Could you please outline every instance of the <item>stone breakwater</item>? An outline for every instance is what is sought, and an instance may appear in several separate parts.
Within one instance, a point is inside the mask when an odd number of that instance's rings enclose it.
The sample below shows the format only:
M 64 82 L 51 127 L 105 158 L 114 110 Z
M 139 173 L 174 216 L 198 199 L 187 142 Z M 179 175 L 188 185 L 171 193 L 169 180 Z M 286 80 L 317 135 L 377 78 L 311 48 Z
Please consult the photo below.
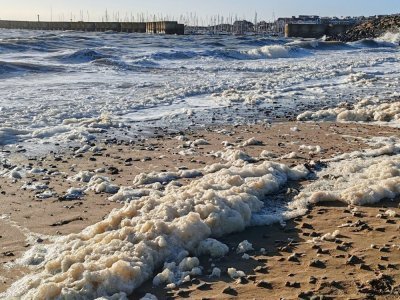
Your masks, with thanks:
M 16 21 L 0 20 L 0 28 L 9 29 L 47 30 L 69 30 L 82 31 L 97 32 L 112 31 L 116 32 L 139 33 L 166 34 L 173 34 L 184 35 L 184 25 L 174 21 L 148 22 L 44 22 L 40 21 L 36 22 L 30 21 Z
M 388 16 L 366 21 L 351 28 L 344 33 L 339 34 L 335 35 L 332 35 L 327 39 L 332 40 L 346 42 L 352 42 L 365 39 L 372 39 L 377 38 L 383 35 L 388 32 L 399 32 L 400 26 L 400 15 L 396 15 L 392 16 Z

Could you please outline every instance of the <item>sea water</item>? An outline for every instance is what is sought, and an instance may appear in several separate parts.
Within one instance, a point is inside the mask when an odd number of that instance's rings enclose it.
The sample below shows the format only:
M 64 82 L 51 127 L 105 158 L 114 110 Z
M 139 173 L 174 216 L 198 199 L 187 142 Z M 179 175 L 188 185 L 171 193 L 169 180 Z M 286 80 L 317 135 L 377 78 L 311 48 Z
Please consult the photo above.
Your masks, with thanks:
M 392 98 L 399 94 L 400 57 L 397 34 L 387 34 L 379 39 L 345 44 L 320 40 L 308 41 L 258 36 L 174 36 L 135 34 L 8 30 L 0 29 L 0 146 L 24 143 L 32 150 L 46 144 L 93 140 L 107 132 L 117 135 L 121 132 L 128 137 L 137 134 L 140 127 L 182 127 L 205 125 L 218 122 L 233 123 L 266 120 L 312 110 L 335 106 L 341 102 L 353 103 L 367 97 Z M 259 108 L 267 109 L 267 113 L 256 116 Z M 250 108 L 252 113 L 243 113 Z
M 399 123 L 398 110 L 400 59 L 396 36 L 388 34 L 379 39 L 347 44 L 262 37 L 192 36 L 162 36 L 108 33 L 0 31 L 0 143 L 3 147 L 17 145 L 44 146 L 53 143 L 66 143 L 96 139 L 104 135 L 135 134 L 139 129 L 154 126 L 174 127 L 211 124 L 217 112 L 225 123 L 264 121 L 276 116 L 299 115 L 299 120 L 324 120 Z M 373 149 L 343 154 L 325 161 L 329 167 L 313 174 L 314 181 L 306 187 L 290 202 L 280 200 L 276 195 L 288 182 L 308 178 L 311 172 L 302 165 L 291 168 L 276 161 L 264 161 L 258 164 L 251 163 L 246 154 L 238 150 L 228 150 L 219 154 L 227 163 L 207 166 L 201 170 L 139 174 L 128 187 L 115 186 L 105 177 L 83 170 L 68 180 L 82 183 L 80 189 L 72 187 L 67 193 L 83 192 L 87 189 L 113 194 L 110 201 L 127 201 L 123 207 L 114 211 L 103 220 L 76 234 L 52 238 L 52 243 L 34 245 L 15 263 L 33 268 L 31 274 L 17 281 L 0 297 L 30 299 L 98 298 L 105 299 L 123 299 L 146 280 L 153 279 L 153 285 L 174 286 L 201 274 L 219 277 L 221 270 L 217 268 L 210 274 L 205 274 L 195 255 L 223 256 L 230 248 L 214 239 L 252 226 L 284 221 L 306 213 L 310 204 L 328 200 L 335 200 L 357 206 L 399 196 L 400 141 L 397 137 L 365 140 Z M 16 168 L 1 175 L 16 180 L 23 177 L 24 168 Z M 173 179 L 195 178 L 184 186 L 173 185 Z M 234 278 L 244 276 L 242 271 L 229 267 L 228 274 Z M 153 184 L 167 183 L 162 191 L 155 190 Z M 336 231 L 320 238 L 330 240 L 340 232 Z M 302 146 L 305 150 L 322 151 L 319 147 Z M 255 139 L 249 139 L 246 144 L 258 143 Z M 79 149 L 87 152 L 88 145 Z

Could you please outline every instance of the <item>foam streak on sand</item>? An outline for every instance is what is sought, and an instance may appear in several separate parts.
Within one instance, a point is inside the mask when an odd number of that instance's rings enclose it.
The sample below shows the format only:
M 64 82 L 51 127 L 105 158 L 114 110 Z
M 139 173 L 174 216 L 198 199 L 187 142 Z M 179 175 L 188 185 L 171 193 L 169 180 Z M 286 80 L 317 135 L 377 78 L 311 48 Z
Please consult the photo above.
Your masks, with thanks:
M 400 114 L 400 101 L 389 103 L 382 102 L 376 99 L 366 99 L 359 102 L 352 107 L 349 107 L 345 105 L 330 109 L 322 110 L 315 112 L 307 111 L 301 114 L 296 118 L 300 121 L 327 121 L 350 122 L 368 122 L 385 123 L 385 125 L 399 126 Z
M 352 205 L 365 205 L 377 203 L 384 199 L 393 199 L 400 194 L 400 164 L 399 145 L 392 148 L 392 153 L 381 151 L 381 155 L 374 157 L 373 153 L 378 154 L 376 150 L 367 151 L 364 155 L 354 159 L 341 160 L 332 162 L 328 168 L 318 174 L 319 179 L 307 186 L 295 199 L 289 206 L 292 212 L 297 211 L 300 216 L 305 213 L 309 205 L 324 201 L 338 201 Z
M 112 295 L 122 291 L 128 294 L 152 276 L 155 269 L 166 262 L 182 259 L 182 251 L 194 252 L 199 243 L 211 236 L 219 236 L 243 230 L 252 224 L 252 214 L 262 211 L 264 195 L 277 192 L 289 180 L 298 180 L 307 176 L 308 172 L 304 167 L 290 168 L 282 164 L 266 162 L 259 165 L 246 164 L 241 167 L 232 167 L 223 169 L 213 174 L 209 174 L 181 188 L 170 186 L 162 197 L 148 196 L 125 205 L 122 209 L 114 211 L 104 220 L 88 228 L 81 233 L 68 236 L 59 240 L 52 245 L 35 247 L 28 251 L 21 261 L 30 262 L 34 256 L 37 264 L 39 260 L 39 274 L 24 278 L 13 285 L 6 296 L 17 296 L 26 299 L 36 298 L 40 299 L 64 297 L 91 298 Z M 263 223 L 268 224 L 275 220 L 266 218 Z
M 240 159 L 231 161 L 224 165 L 207 166 L 204 170 L 204 176 L 190 181 L 188 185 L 180 187 L 172 182 L 162 191 L 141 193 L 139 200 L 133 200 L 121 209 L 113 211 L 105 220 L 87 228 L 83 232 L 59 238 L 49 245 L 37 245 L 29 250 L 17 263 L 36 267 L 36 274 L 27 276 L 15 283 L 6 293 L 6 297 L 16 296 L 25 299 L 58 299 L 66 297 L 81 298 L 112 297 L 125 297 L 147 280 L 153 277 L 156 269 L 163 266 L 163 271 L 154 278 L 153 284 L 181 284 L 193 275 L 199 275 L 203 271 L 196 258 L 188 255 L 210 255 L 215 258 L 225 255 L 229 250 L 226 245 L 209 238 L 223 236 L 230 233 L 243 231 L 248 226 L 269 224 L 286 220 L 307 213 L 309 205 L 322 201 L 341 201 L 347 204 L 360 205 L 375 203 L 383 199 L 392 199 L 400 194 L 400 144 L 397 138 L 372 138 L 369 143 L 374 149 L 343 154 L 325 161 L 328 167 L 316 173 L 317 179 L 306 187 L 291 203 L 280 203 L 280 209 L 269 210 L 268 198 L 279 192 L 288 181 L 305 179 L 310 173 L 303 165 L 291 169 L 283 164 L 266 161 L 258 165 L 248 163 Z M 135 188 L 143 184 L 152 184 L 155 180 L 134 180 Z M 123 198 L 127 190 L 133 192 L 128 186 L 115 195 Z M 149 178 L 163 178 L 154 173 Z M 207 169 L 216 169 L 212 174 Z

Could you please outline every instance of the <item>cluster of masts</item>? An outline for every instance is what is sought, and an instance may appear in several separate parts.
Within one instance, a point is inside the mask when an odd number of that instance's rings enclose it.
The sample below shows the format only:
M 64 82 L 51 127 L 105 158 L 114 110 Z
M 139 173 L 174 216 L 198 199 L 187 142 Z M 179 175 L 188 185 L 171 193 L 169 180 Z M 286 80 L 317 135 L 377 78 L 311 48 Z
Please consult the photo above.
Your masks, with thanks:
M 175 20 L 182 24 L 185 24 L 185 30 L 187 33 L 198 34 L 206 33 L 217 34 L 234 34 L 257 33 L 281 33 L 282 30 L 276 26 L 274 12 L 272 16 L 273 21 L 267 22 L 263 21 L 259 22 L 257 11 L 255 13 L 253 22 L 246 21 L 246 17 L 232 14 L 225 16 L 221 14 L 206 16 L 200 16 L 196 13 L 191 12 L 177 16 L 173 15 L 158 13 L 159 14 L 143 13 L 123 13 L 113 11 L 112 13 L 106 9 L 101 16 L 90 15 L 89 11 L 80 10 L 78 15 L 71 13 L 67 15 L 63 13 L 53 16 L 53 12 L 51 9 L 50 21 L 57 21 L 64 22 L 68 21 L 75 22 L 90 22 L 94 21 L 101 22 L 149 22 L 168 21 Z M 36 20 L 41 21 L 39 14 Z
M 58 21 L 89 22 L 93 21 L 100 22 L 98 21 L 109 22 L 150 22 L 159 21 L 176 20 L 188 26 L 212 26 L 218 24 L 232 24 L 236 21 L 241 20 L 246 20 L 245 16 L 241 16 L 229 14 L 228 16 L 218 14 L 209 16 L 198 16 L 197 13 L 189 13 L 178 15 L 180 16 L 158 13 L 159 14 L 145 13 L 137 13 L 129 12 L 121 13 L 118 11 L 109 12 L 107 8 L 101 16 L 91 15 L 88 11 L 80 10 L 78 15 L 73 13 L 68 14 L 62 13 L 55 15 L 54 16 L 51 8 L 50 15 L 50 21 Z M 257 11 L 254 17 L 254 23 L 257 24 Z M 273 19 L 275 19 L 274 14 L 273 15 Z
M 275 19 L 275 14 L 273 13 L 272 17 L 273 21 L 259 21 L 257 12 L 256 11 L 253 21 L 247 21 L 245 16 L 241 17 L 237 15 L 228 15 L 228 17 L 221 15 L 217 15 L 204 18 L 200 17 L 200 18 L 195 14 L 188 14 L 183 16 L 178 20 L 182 23 L 186 25 L 185 32 L 195 34 L 255 34 L 283 34 L 283 27 L 278 25 Z
M 110 12 L 109 13 L 107 9 L 104 14 L 100 16 L 95 16 L 90 14 L 89 11 L 85 11 L 81 10 L 78 15 L 72 13 L 68 14 L 61 13 L 54 17 L 52 12 L 51 14 L 50 21 L 58 21 L 63 22 L 67 21 L 76 22 L 129 22 L 146 22 L 163 21 L 174 20 L 174 16 L 158 14 L 140 13 L 127 13 L 122 14 L 119 12 Z

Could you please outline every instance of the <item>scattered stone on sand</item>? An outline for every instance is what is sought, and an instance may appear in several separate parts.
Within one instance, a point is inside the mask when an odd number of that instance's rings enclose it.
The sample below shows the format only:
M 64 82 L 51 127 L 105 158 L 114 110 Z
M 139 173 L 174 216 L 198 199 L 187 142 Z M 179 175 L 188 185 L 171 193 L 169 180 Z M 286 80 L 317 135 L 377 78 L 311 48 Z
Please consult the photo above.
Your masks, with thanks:
M 62 226 L 70 223 L 76 221 L 82 221 L 84 220 L 83 217 L 79 216 L 77 217 L 65 220 L 58 221 L 54 223 L 53 223 L 49 226 L 54 226 L 52 227 L 58 226 Z
M 298 282 L 291 282 L 287 281 L 285 284 L 286 287 L 296 288 L 300 288 L 301 284 Z
M 347 259 L 346 263 L 350 265 L 360 264 L 363 263 L 363 260 L 357 256 L 356 255 L 352 255 Z
M 377 295 L 386 295 L 391 293 L 392 291 L 392 286 L 394 282 L 392 277 L 388 275 L 382 274 L 380 274 L 377 278 L 367 281 L 367 282 L 360 285 L 359 290 L 362 293 Z
M 204 290 L 202 291 L 206 290 L 209 290 L 211 286 L 211 284 L 205 282 L 200 284 L 195 288 L 198 290 Z
M 265 274 L 268 273 L 268 267 L 264 266 L 258 266 L 253 270 L 257 273 L 261 273 Z
M 238 294 L 238 293 L 235 289 L 230 286 L 225 287 L 222 291 L 222 293 L 234 296 L 237 296 Z
M 264 280 L 261 280 L 257 282 L 256 285 L 258 287 L 259 287 L 267 289 L 272 289 L 272 284 Z
M 315 284 L 317 282 L 317 278 L 313 276 L 310 276 L 309 281 L 310 284 Z
M 312 260 L 309 265 L 309 266 L 317 268 L 325 268 L 326 266 L 326 265 L 323 261 L 316 259 L 314 260 Z
M 300 256 L 296 253 L 294 253 L 288 257 L 288 261 L 295 262 L 300 262 L 299 257 Z

